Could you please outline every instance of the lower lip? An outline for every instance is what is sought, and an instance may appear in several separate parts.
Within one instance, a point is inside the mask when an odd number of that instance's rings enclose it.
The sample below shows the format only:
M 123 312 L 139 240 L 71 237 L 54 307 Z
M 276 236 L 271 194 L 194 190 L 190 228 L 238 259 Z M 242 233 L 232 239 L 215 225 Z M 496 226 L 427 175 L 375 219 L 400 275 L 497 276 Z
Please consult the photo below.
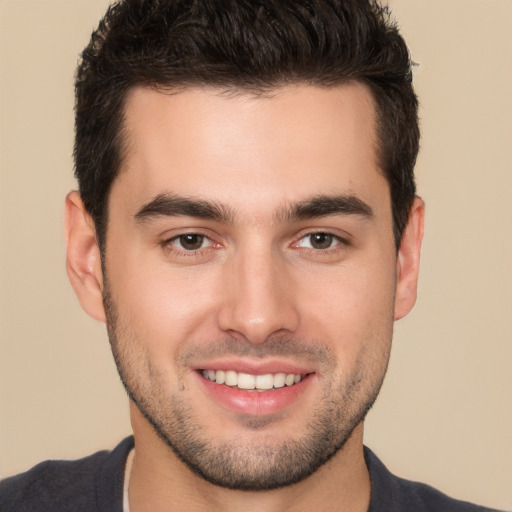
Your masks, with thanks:
M 210 381 L 197 372 L 197 376 L 208 393 L 213 399 L 224 407 L 235 413 L 239 413 L 251 416 L 265 416 L 281 412 L 285 409 L 293 405 L 312 383 L 314 379 L 314 374 L 307 375 L 298 383 L 293 385 L 260 392 L 256 390 L 242 390 L 236 387 L 232 387 Z

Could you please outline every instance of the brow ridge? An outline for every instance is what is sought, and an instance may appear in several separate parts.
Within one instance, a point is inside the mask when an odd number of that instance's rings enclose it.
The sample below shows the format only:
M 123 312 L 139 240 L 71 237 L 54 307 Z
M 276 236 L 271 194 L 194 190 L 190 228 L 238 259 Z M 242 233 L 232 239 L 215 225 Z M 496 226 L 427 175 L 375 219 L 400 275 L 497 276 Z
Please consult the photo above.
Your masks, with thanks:
M 235 216 L 233 210 L 227 205 L 204 199 L 195 199 L 168 193 L 163 193 L 156 196 L 142 207 L 135 215 L 136 221 L 145 222 L 158 217 L 186 216 L 228 223 L 232 223 Z M 334 215 L 353 215 L 368 219 L 373 217 L 373 210 L 366 202 L 354 195 L 340 195 L 318 195 L 299 202 L 293 202 L 286 206 L 274 216 L 277 222 L 291 222 L 305 220 Z
M 289 221 L 300 220 L 305 220 L 334 215 L 352 215 L 370 219 L 374 216 L 373 210 L 368 204 L 358 197 L 352 194 L 346 195 L 321 195 L 315 196 L 307 200 L 296 203 L 292 203 L 280 216 Z
M 186 216 L 225 222 L 232 222 L 233 218 L 233 214 L 230 208 L 224 205 L 215 203 L 211 201 L 203 199 L 194 199 L 167 193 L 161 193 L 143 206 L 135 215 L 136 220 L 140 222 L 148 221 L 155 218 L 160 217 Z

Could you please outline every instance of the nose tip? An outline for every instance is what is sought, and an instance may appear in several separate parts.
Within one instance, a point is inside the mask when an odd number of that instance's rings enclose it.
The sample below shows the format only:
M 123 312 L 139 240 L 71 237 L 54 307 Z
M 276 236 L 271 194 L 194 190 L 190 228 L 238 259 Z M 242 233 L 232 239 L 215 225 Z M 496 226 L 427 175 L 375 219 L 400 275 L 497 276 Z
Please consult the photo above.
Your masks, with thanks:
M 258 266 L 253 266 L 246 262 L 237 266 L 238 271 L 226 272 L 230 282 L 224 289 L 225 295 L 218 313 L 218 324 L 220 329 L 231 336 L 243 339 L 252 344 L 263 344 L 269 337 L 279 334 L 289 334 L 295 332 L 299 325 L 299 315 L 293 299 L 293 286 L 292 281 L 285 270 L 281 268 L 274 261 L 270 260 L 263 265 L 259 262 Z

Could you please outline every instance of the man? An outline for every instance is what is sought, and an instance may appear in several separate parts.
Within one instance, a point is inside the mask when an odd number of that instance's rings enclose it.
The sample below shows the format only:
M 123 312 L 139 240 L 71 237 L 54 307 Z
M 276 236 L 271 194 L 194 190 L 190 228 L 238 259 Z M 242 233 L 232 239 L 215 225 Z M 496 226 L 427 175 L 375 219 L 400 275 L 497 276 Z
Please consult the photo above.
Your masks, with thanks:
M 394 321 L 408 314 L 415 301 L 424 206 L 415 193 L 413 169 L 418 148 L 417 101 L 412 89 L 409 58 L 404 42 L 379 6 L 359 1 L 322 1 L 208 2 L 127 0 L 111 7 L 84 52 L 77 76 L 75 161 L 80 191 L 69 194 L 66 201 L 67 266 L 70 279 L 85 312 L 106 323 L 114 357 L 128 394 L 135 442 L 128 438 L 115 450 L 70 463 L 47 463 L 0 485 L 2 510 L 284 510 L 482 510 L 475 506 L 452 500 L 430 488 L 395 478 L 363 444 L 363 420 L 378 394 L 388 363 Z

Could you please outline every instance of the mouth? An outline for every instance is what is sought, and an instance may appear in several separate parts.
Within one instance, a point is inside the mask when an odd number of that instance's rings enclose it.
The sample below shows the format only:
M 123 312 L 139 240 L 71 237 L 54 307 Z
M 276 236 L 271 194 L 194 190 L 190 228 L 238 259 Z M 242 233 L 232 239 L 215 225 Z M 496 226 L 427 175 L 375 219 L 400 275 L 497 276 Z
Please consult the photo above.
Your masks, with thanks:
M 204 369 L 199 371 L 202 377 L 216 384 L 246 391 L 250 391 L 263 392 L 298 385 L 307 375 L 290 373 L 280 373 L 254 374 L 239 372 L 232 370 L 208 370 Z
M 200 366 L 195 369 L 195 374 L 211 403 L 215 404 L 242 417 L 273 417 L 293 407 L 299 408 L 304 396 L 310 396 L 311 390 L 316 390 L 317 372 L 313 369 L 286 362 L 271 361 L 260 364 L 249 361 L 239 361 L 232 362 L 223 361 L 219 363 L 210 362 L 207 366 Z

